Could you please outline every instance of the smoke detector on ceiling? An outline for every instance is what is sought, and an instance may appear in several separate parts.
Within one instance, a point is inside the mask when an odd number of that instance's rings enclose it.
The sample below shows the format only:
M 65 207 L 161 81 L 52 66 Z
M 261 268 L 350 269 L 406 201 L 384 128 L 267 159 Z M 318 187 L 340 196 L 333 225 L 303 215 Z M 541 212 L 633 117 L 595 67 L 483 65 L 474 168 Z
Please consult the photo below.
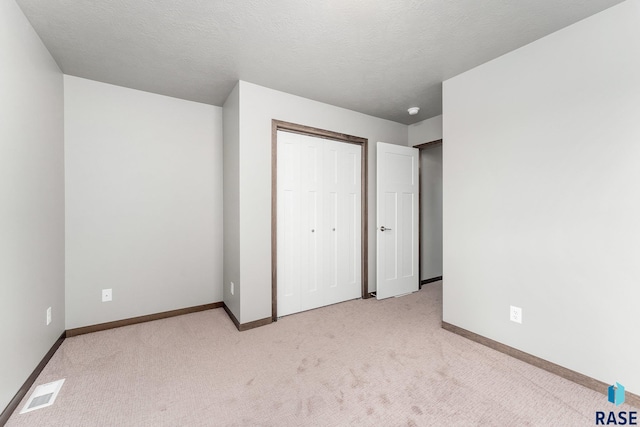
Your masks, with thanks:
M 420 109 L 419 107 L 411 107 L 408 109 L 408 113 L 413 116 L 413 115 L 417 115 Z

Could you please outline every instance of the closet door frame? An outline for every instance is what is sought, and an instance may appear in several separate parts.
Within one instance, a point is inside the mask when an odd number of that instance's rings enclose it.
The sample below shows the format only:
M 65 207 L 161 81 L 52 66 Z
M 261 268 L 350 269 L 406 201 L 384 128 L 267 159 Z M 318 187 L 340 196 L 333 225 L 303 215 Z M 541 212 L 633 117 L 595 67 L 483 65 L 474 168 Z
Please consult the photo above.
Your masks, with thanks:
M 362 238 L 361 245 L 361 275 L 362 279 L 361 288 L 361 295 L 363 299 L 369 298 L 370 294 L 368 290 L 368 221 L 367 186 L 367 153 L 368 139 L 284 121 L 272 119 L 272 206 L 271 236 L 272 246 L 271 250 L 272 270 L 272 320 L 277 322 L 277 201 L 277 131 L 283 131 L 342 142 L 361 146 L 361 234 Z

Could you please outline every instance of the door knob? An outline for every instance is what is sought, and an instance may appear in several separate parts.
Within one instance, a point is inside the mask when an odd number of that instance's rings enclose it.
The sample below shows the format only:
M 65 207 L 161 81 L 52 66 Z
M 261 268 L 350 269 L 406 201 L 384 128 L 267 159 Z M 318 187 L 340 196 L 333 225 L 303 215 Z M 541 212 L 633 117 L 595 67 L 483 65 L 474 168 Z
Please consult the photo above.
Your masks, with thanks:
M 393 229 L 387 228 L 386 228 L 383 226 L 381 226 L 380 229 L 382 232 L 386 231 L 390 231 Z

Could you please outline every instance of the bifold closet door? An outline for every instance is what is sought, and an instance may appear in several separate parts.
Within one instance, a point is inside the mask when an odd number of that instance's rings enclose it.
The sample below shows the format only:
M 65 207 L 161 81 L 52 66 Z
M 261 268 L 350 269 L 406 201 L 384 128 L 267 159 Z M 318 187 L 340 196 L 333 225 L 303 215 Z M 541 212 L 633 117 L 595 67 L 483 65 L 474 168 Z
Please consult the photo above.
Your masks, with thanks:
M 279 131 L 277 137 L 277 283 L 278 317 L 359 297 L 361 289 L 361 149 L 359 145 L 343 143 L 299 134 Z
M 324 255 L 325 286 L 326 296 L 325 304 L 331 304 L 361 297 L 362 293 L 362 244 L 361 153 L 362 147 L 358 145 L 326 140 L 322 143 L 324 147 L 324 201 L 326 232 Z

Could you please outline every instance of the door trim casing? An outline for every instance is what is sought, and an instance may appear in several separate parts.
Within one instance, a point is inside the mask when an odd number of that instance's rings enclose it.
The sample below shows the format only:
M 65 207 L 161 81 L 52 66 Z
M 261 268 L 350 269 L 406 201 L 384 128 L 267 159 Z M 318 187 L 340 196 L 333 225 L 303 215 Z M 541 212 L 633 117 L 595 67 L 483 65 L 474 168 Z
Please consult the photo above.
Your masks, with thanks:
M 272 321 L 277 321 L 277 165 L 277 131 L 283 131 L 327 139 L 361 146 L 361 234 L 362 238 L 361 247 L 361 275 L 362 279 L 361 294 L 363 299 L 369 298 L 370 294 L 368 290 L 368 221 L 367 184 L 368 171 L 367 162 L 367 153 L 368 139 L 284 121 L 272 119 L 272 164 L 271 213 L 272 217 L 271 224 L 272 298 Z

